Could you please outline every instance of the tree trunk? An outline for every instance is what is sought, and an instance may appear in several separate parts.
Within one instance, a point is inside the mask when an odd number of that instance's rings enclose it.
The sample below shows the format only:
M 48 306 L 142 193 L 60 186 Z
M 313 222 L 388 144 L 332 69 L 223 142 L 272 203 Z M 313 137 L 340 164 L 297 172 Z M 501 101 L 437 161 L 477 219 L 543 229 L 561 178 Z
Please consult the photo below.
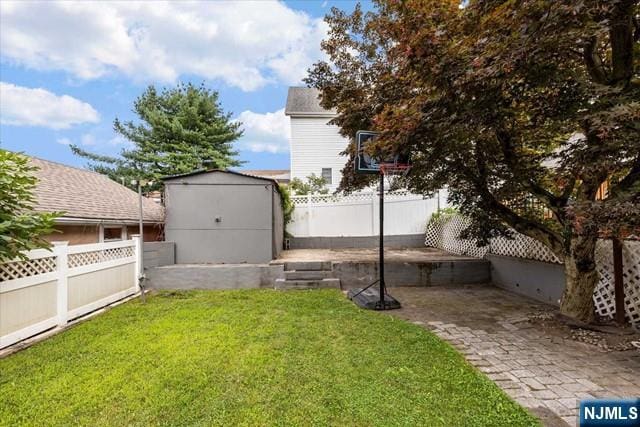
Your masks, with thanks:
M 594 236 L 581 236 L 572 240 L 569 254 L 564 257 L 566 284 L 560 304 L 560 309 L 561 313 L 572 318 L 588 323 L 593 321 L 595 316 L 595 308 L 593 298 L 593 293 L 598 280 L 598 275 L 595 262 L 595 244 L 598 238 Z

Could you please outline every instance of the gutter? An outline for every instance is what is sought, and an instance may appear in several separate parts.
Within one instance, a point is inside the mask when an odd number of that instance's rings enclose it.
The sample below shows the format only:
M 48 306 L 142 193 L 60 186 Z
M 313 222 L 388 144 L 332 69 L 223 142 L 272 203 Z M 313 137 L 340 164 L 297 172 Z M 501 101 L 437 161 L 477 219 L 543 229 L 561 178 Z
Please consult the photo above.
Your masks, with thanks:
M 65 216 L 54 219 L 56 224 L 69 225 L 93 224 L 98 225 L 102 224 L 111 225 L 136 225 L 138 224 L 137 220 L 133 220 L 127 219 L 123 220 L 113 219 L 103 219 L 85 218 L 63 217 Z M 149 225 L 159 224 L 163 224 L 165 221 L 152 221 L 146 220 L 142 223 Z
M 338 113 L 324 112 L 285 112 L 285 115 L 292 117 L 316 117 L 332 118 L 337 117 Z

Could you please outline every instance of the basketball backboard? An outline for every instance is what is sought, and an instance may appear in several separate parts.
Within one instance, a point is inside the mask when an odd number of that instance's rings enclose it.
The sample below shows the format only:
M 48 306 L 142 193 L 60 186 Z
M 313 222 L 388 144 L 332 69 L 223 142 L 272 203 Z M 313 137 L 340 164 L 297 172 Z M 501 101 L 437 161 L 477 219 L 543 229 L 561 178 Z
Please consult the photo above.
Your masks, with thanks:
M 366 152 L 366 148 L 369 144 L 373 143 L 378 135 L 378 132 L 359 130 L 356 134 L 356 145 L 357 151 L 355 165 L 356 173 L 365 174 L 379 174 L 379 162 Z
M 380 171 L 380 164 L 408 164 L 408 157 L 396 154 L 380 159 L 373 156 L 368 152 L 367 147 L 375 141 L 379 134 L 378 132 L 363 130 L 356 131 L 356 144 L 357 152 L 355 162 L 355 172 L 359 174 L 378 174 Z

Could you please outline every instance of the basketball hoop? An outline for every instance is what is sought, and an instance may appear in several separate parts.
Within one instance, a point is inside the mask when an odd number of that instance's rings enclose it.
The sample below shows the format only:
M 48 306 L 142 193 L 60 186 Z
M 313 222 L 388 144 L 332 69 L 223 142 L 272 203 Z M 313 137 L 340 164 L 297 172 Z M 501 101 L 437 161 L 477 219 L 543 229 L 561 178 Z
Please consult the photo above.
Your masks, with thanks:
M 394 163 L 381 163 L 379 166 L 380 174 L 385 177 L 388 183 L 389 187 L 389 191 L 393 191 L 402 188 L 404 183 L 404 179 L 409 172 L 411 168 L 411 164 L 392 162 Z

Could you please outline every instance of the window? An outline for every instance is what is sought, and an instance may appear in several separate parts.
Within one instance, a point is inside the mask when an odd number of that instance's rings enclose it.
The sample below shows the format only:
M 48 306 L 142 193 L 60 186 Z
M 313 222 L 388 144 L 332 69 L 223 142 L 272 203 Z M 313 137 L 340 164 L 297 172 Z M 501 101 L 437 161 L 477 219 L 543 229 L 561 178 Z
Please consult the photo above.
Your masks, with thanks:
M 331 185 L 332 183 L 332 169 L 330 168 L 322 168 L 322 172 L 321 174 L 326 184 Z
M 107 242 L 108 241 L 116 241 L 123 240 L 123 227 L 107 227 L 105 226 L 103 230 L 103 241 Z

